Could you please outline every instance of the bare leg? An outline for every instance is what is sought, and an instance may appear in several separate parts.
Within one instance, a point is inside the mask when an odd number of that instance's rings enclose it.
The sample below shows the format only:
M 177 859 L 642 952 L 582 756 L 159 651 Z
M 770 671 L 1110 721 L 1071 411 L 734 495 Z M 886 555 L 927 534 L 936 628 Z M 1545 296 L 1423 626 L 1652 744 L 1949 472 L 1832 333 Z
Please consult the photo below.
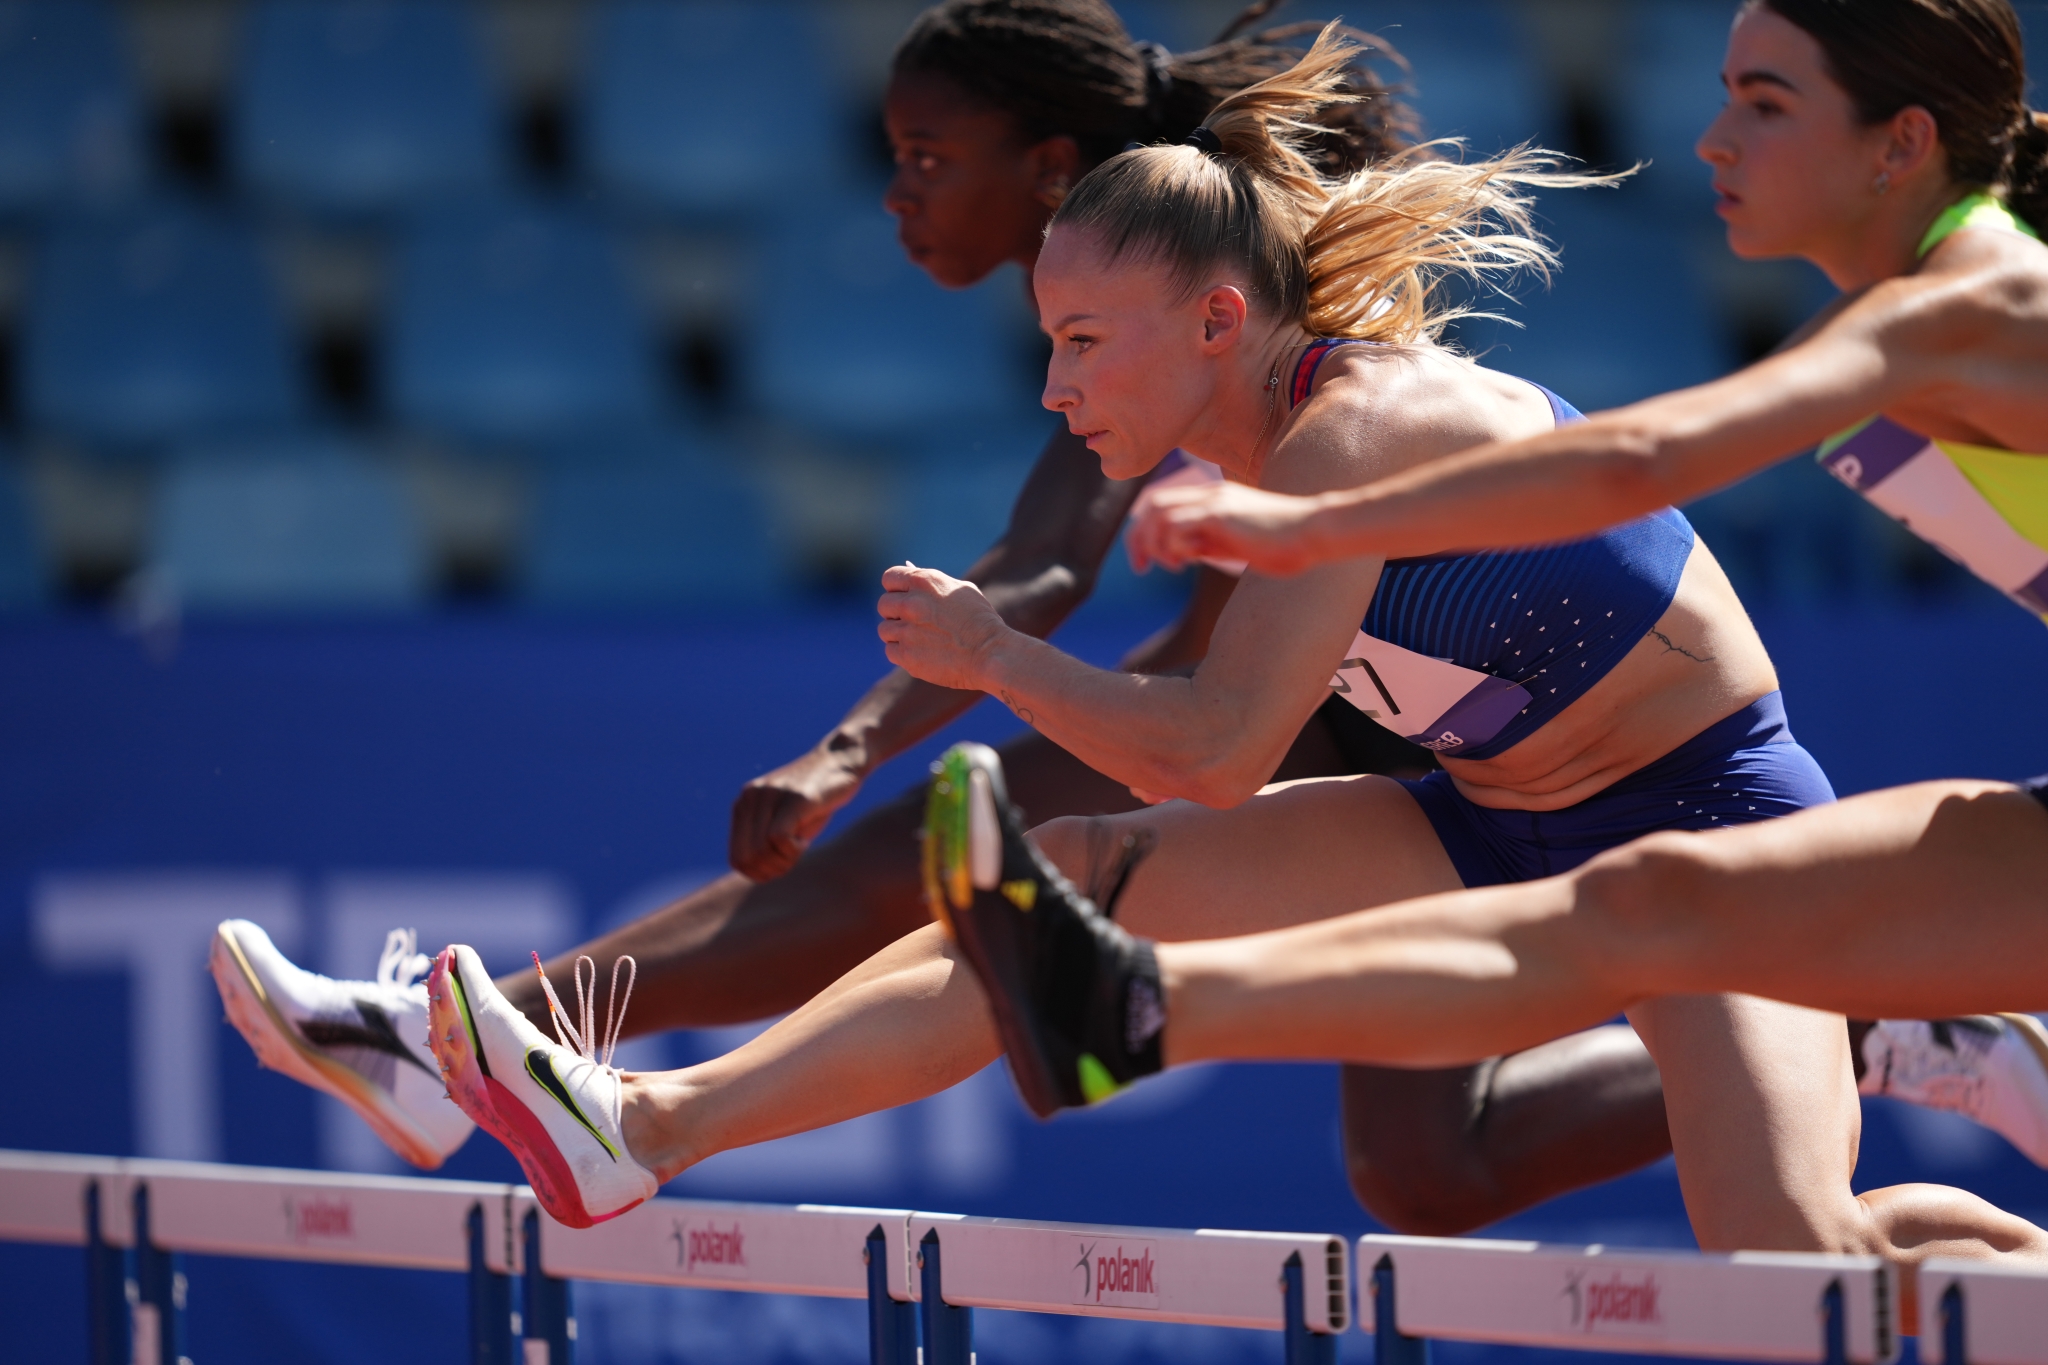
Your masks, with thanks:
M 1661 1158 L 1671 1150 L 1657 1065 L 1630 1027 L 1599 1027 L 1471 1067 L 1431 1070 L 1346 1066 L 1342 1072 L 1343 1114 L 1349 1182 L 1362 1205 L 1391 1230 L 1418 1235 L 1456 1235 L 1499 1220 L 1551 1197 L 1617 1176 Z
M 1171 1014 L 1166 1046 L 1173 1062 L 1226 1057 L 1301 1057 L 1411 1066 L 1448 1066 L 1527 1046 L 1599 1023 L 1637 1002 L 1657 995 L 1738 990 L 1870 1018 L 1935 1018 L 2048 1006 L 2048 815 L 2034 799 L 2001 784 L 1947 781 L 1867 794 L 1764 823 L 1708 833 L 1658 835 L 1603 855 L 1571 874 L 1534 883 L 1459 892 L 1224 944 L 1188 943 L 1160 949 Z
M 856 968 L 767 1032 L 723 1058 L 679 1071 L 629 1075 L 626 1093 L 626 1138 L 636 1158 L 664 1179 L 721 1149 L 767 1140 L 920 1098 L 965 1079 L 998 1054 L 983 994 L 938 927 L 927 925 Z M 1157 851 L 1132 874 L 1119 914 L 1138 931 L 1157 936 L 1211 935 L 1300 921 L 1365 899 L 1410 897 L 1456 885 L 1456 875 L 1417 806 L 1396 783 L 1370 777 L 1302 782 L 1271 789 L 1229 812 L 1179 803 L 1109 819 L 1116 830 L 1151 830 Z M 1085 876 L 1091 841 L 1087 818 L 1054 821 L 1035 835 L 1047 854 L 1072 875 Z
M 589 954 L 607 981 L 615 956 L 633 955 L 639 972 L 627 1029 L 630 1035 L 749 1022 L 793 1009 L 870 956 L 929 921 L 919 882 L 917 838 L 925 792 L 918 784 L 811 851 L 782 879 L 757 884 L 733 873 L 632 924 L 557 956 L 547 967 L 558 983 L 568 978 L 576 955 Z M 1140 805 L 1124 786 L 1106 778 L 1034 732 L 1015 738 L 1001 750 L 1015 801 L 1043 817 L 1128 811 Z M 513 971 L 495 984 L 545 1032 L 550 1032 L 545 1000 L 533 971 Z M 1311 725 L 1288 762 L 1310 767 L 1337 761 L 1325 734 Z
M 1670 996 L 1643 1003 L 1631 1014 L 1661 1066 L 1680 1180 L 1695 1233 L 1704 1249 L 1812 1250 L 1885 1255 L 1909 1269 L 1930 1254 L 2048 1258 L 2048 1234 L 1961 1191 L 1920 1185 L 1855 1197 L 1851 1186 L 1860 1136 L 1860 1112 L 1840 1016 L 1745 996 Z M 1915 1281 L 1910 1272 L 1903 1277 L 1902 1321 L 1909 1332 L 1916 1321 Z

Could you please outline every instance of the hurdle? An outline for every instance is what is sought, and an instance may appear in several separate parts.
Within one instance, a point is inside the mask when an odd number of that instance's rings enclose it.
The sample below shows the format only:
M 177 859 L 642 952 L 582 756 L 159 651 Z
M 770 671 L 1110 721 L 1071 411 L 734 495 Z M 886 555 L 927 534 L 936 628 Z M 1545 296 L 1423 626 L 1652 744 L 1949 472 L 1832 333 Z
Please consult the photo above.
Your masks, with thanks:
M 870 1360 L 877 1365 L 972 1365 L 975 1308 L 1247 1328 L 1279 1333 L 1287 1365 L 1330 1365 L 1351 1322 L 1375 1336 L 1378 1365 L 1426 1365 L 1431 1340 L 1727 1359 L 1889 1365 L 1899 1357 L 1897 1273 L 1879 1258 L 1748 1252 L 1721 1255 L 1493 1240 L 1366 1236 L 1353 1245 L 1334 1235 L 1147 1228 L 1013 1220 L 895 1209 L 658 1198 L 594 1229 L 571 1230 L 543 1216 L 527 1186 L 0 1150 L 0 1239 L 84 1247 L 93 1365 L 176 1365 L 185 1359 L 186 1253 L 427 1269 L 466 1277 L 472 1365 L 568 1365 L 576 1355 L 573 1280 L 866 1299 Z M 1934 1259 L 1920 1269 L 1928 1365 L 2048 1365 L 2048 1272 Z
M 1833 1365 L 1888 1365 L 1899 1356 L 1897 1272 L 1879 1257 L 1753 1252 L 1722 1254 L 1559 1246 L 1520 1241 L 1370 1235 L 1360 1239 L 1357 1260 L 1372 1302 L 1377 1365 L 1423 1365 L 1429 1339 L 1739 1360 L 1810 1361 Z M 2036 1312 L 2035 1331 L 2048 1330 L 2048 1320 Z
M 1352 1295 L 1345 1241 L 1333 1235 L 1092 1227 L 824 1205 L 788 1206 L 660 1198 L 591 1229 L 571 1230 L 542 1215 L 527 1186 L 116 1158 L 0 1151 L 0 1240 L 83 1246 L 86 1252 L 90 1353 L 94 1365 L 177 1365 L 186 1359 L 185 1317 L 191 1292 L 180 1259 L 190 1253 L 439 1270 L 467 1276 L 472 1365 L 568 1365 L 577 1337 L 569 1282 L 579 1280 L 867 1299 L 870 1358 L 877 1365 L 973 1365 L 972 1312 L 979 1305 L 1035 1312 L 1249 1327 L 1282 1333 L 1287 1365 L 1328 1365 Z
M 1923 1317 L 1919 1356 L 1926 1365 L 2048 1365 L 2048 1270 L 1932 1257 L 1919 1268 L 1921 1313 Z

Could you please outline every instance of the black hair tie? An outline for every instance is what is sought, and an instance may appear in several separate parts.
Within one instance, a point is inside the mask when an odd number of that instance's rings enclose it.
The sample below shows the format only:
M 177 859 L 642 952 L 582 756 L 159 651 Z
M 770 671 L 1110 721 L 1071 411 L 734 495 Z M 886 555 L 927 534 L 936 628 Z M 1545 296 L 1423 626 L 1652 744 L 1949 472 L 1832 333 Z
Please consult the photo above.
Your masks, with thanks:
M 1210 156 L 1221 156 L 1224 152 L 1224 147 L 1216 133 L 1208 126 L 1197 126 L 1183 141 L 1184 145 L 1191 146 Z

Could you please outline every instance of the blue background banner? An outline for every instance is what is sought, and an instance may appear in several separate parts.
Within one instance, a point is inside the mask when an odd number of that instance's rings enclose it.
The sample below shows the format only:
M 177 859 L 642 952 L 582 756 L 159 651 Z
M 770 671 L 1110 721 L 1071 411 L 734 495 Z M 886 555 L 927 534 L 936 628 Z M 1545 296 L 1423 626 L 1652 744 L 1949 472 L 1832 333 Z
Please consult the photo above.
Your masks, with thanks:
M 865 610 L 740 621 L 462 616 L 415 623 L 201 624 L 167 647 L 80 617 L 7 624 L 0 637 L 0 977 L 16 1042 L 16 1082 L 0 1112 L 0 1146 L 376 1170 L 393 1162 L 349 1114 L 257 1066 L 221 1014 L 202 962 L 212 924 L 229 913 L 259 919 L 302 963 L 342 975 L 368 975 L 386 928 L 416 923 L 424 944 L 465 937 L 501 968 L 641 913 L 721 870 L 729 803 L 742 782 L 812 744 L 882 664 Z M 1321 1066 L 1200 1068 L 1147 1087 L 1101 1111 L 1039 1126 L 1022 1111 L 999 1068 L 916 1106 L 713 1159 L 670 1187 L 703 1196 L 866 1203 L 1096 1222 L 1356 1232 L 1372 1230 L 1343 1179 L 1332 1068 Z M 1792 724 L 1844 792 L 1937 775 L 2021 776 L 2048 768 L 2048 715 L 2039 704 L 2048 632 L 1989 597 L 1936 612 L 1770 613 L 1759 622 L 1781 668 Z M 449 1276 L 193 1259 L 191 1326 L 195 1361 L 447 1359 L 462 1343 L 462 1287 Z M 860 1306 L 593 1285 L 578 1291 L 587 1360 L 860 1359 Z M 2002 1141 L 1960 1120 L 1872 1103 L 1859 1188 L 1918 1178 L 1958 1182 L 2030 1217 L 2048 1212 L 2048 1180 Z M 984 1315 L 978 1339 L 993 1361 L 1085 1350 L 1092 1359 L 1277 1359 L 1278 1342 L 1246 1334 Z M 80 1359 L 84 1277 L 76 1251 L 0 1247 L 0 1358 Z M 1506 1231 L 1560 1240 L 1686 1245 L 1683 1210 L 1669 1162 L 1516 1218 Z M 750 1030 L 721 1030 L 634 1043 L 629 1066 L 676 1065 L 728 1049 Z M 1152 623 L 1115 613 L 1077 621 L 1062 643 L 1105 662 Z M 516 1165 L 481 1135 L 444 1168 L 453 1177 L 517 1179 Z M 862 805 L 915 780 L 937 739 L 878 777 Z M 1015 722 L 984 705 L 944 737 L 1002 738 Z

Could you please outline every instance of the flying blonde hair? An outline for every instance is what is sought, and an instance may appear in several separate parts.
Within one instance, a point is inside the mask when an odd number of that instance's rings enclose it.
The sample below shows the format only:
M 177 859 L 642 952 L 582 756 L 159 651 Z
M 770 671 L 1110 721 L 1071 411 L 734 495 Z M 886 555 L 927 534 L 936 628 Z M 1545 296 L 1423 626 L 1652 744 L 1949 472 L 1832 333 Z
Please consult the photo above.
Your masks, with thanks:
M 1504 296 L 1506 280 L 1523 271 L 1547 279 L 1559 260 L 1531 224 L 1532 190 L 1614 184 L 1621 176 L 1571 172 L 1557 155 L 1525 144 L 1493 158 L 1468 163 L 1445 155 L 1463 150 L 1455 139 L 1421 144 L 1337 180 L 1323 176 L 1310 157 L 1327 111 L 1355 99 L 1341 87 L 1355 48 L 1332 23 L 1294 67 L 1223 99 L 1187 144 L 1133 148 L 1099 166 L 1076 185 L 1047 226 L 1089 232 L 1100 240 L 1112 264 L 1128 258 L 1163 265 L 1184 298 L 1211 283 L 1218 265 L 1241 268 L 1255 305 L 1318 336 L 1402 343 L 1439 340 L 1447 322 L 1481 312 L 1442 300 L 1441 285 L 1459 277 Z

